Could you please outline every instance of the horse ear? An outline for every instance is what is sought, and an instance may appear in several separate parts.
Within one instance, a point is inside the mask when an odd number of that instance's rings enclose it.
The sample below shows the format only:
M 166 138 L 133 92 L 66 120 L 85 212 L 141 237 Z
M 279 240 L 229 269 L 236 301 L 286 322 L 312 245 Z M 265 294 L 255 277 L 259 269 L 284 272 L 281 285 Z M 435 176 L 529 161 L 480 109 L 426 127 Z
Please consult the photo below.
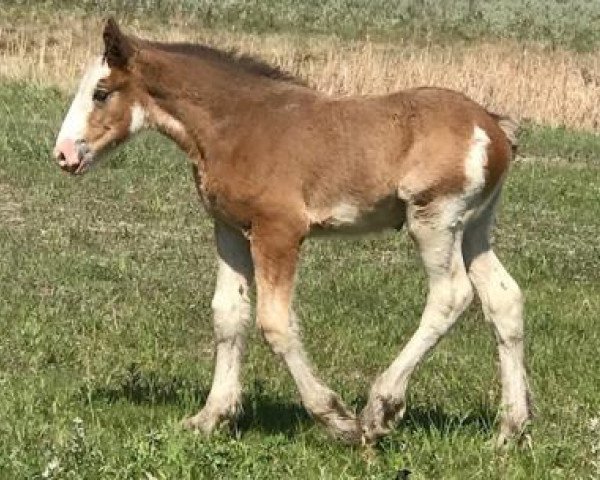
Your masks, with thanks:
M 109 67 L 115 67 L 124 68 L 127 64 L 134 52 L 134 48 L 129 38 L 122 33 L 117 23 L 113 18 L 109 18 L 106 23 L 103 33 L 104 47 L 105 45 L 104 57 Z

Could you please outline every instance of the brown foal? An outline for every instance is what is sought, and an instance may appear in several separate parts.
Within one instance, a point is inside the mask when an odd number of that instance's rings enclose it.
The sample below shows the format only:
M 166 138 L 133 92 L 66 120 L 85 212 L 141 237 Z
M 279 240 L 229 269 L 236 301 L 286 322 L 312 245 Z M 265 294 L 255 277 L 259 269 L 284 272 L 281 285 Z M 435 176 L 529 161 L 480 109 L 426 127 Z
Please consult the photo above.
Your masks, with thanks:
M 434 88 L 411 89 L 387 95 L 335 98 L 318 93 L 285 73 L 264 63 L 199 45 L 155 43 L 124 35 L 111 19 L 104 29 L 104 54 L 87 69 L 58 136 L 54 154 L 63 170 L 82 174 L 97 156 L 144 128 L 154 128 L 176 142 L 190 156 L 199 196 L 214 221 L 219 266 L 213 302 L 216 354 L 213 384 L 204 408 L 184 424 L 209 434 L 219 423 L 237 416 L 241 398 L 240 369 L 251 310 L 249 291 L 255 281 L 257 292 L 257 324 L 273 351 L 282 358 L 297 385 L 305 408 L 335 436 L 347 442 L 373 442 L 390 430 L 405 409 L 405 393 L 409 377 L 422 358 L 452 326 L 477 292 L 487 319 L 493 324 L 498 342 L 502 383 L 502 420 L 500 440 L 520 431 L 530 415 L 523 352 L 522 292 L 491 250 L 489 231 L 514 148 L 515 123 L 490 112 L 458 92 Z M 374 381 L 366 407 L 358 418 L 315 374 L 302 347 L 297 320 L 291 308 L 295 276 L 301 244 L 308 236 L 380 231 L 405 226 L 418 246 L 429 280 L 429 294 L 419 327 L 389 368 Z

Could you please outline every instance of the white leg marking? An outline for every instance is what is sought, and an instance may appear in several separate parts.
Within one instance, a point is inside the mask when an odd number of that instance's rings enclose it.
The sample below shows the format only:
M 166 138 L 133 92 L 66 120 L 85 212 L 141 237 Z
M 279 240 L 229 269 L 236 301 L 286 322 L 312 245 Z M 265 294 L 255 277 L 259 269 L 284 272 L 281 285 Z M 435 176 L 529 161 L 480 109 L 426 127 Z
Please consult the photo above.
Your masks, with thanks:
M 209 433 L 223 420 L 235 416 L 239 411 L 241 399 L 240 371 L 245 343 L 245 335 L 251 312 L 249 293 L 253 271 L 252 263 L 247 239 L 241 234 L 217 223 L 216 234 L 219 262 L 216 289 L 212 302 L 216 346 L 215 367 L 212 386 L 204 408 L 195 416 L 185 421 L 185 425 Z
M 355 443 L 360 439 L 358 426 L 355 415 L 345 406 L 340 398 L 317 377 L 313 370 L 304 350 L 300 337 L 297 318 L 290 308 L 289 295 L 281 295 L 275 290 L 261 285 L 261 280 L 257 281 L 258 292 L 257 319 L 265 338 L 274 352 L 282 357 L 290 373 L 296 384 L 304 406 L 315 419 L 323 423 L 328 429 L 331 435 L 347 443 Z
M 462 224 L 459 218 L 447 223 L 439 223 L 439 219 L 418 220 L 413 217 L 409 221 L 409 228 L 419 246 L 424 264 L 429 278 L 429 293 L 419 327 L 399 355 L 385 372 L 379 376 L 372 386 L 368 403 L 361 415 L 364 439 L 368 443 L 389 431 L 399 416 L 403 414 L 405 406 L 404 397 L 409 378 L 414 369 L 426 354 L 450 328 L 472 300 L 473 290 L 465 270 L 461 252 L 462 234 Z M 445 208 L 444 213 L 450 210 Z
M 359 441 L 358 426 L 355 416 L 344 404 L 340 397 L 322 382 L 316 375 L 307 357 L 300 338 L 298 320 L 294 312 L 290 310 L 289 331 L 289 337 L 285 343 L 287 348 L 281 353 L 288 369 L 296 384 L 304 406 L 312 416 L 325 425 L 333 436 L 347 443 L 355 443 Z M 278 346 L 272 345 L 276 352 Z
M 527 396 L 527 384 L 524 363 L 523 340 L 523 298 L 520 289 L 514 280 L 506 271 L 491 249 L 474 259 L 469 270 L 469 275 L 478 291 L 486 317 L 493 323 L 498 343 L 503 388 L 502 397 L 502 403 L 506 410 L 507 420 L 503 426 L 507 433 L 512 433 L 521 428 L 522 424 L 529 418 L 529 410 Z
M 503 419 L 499 441 L 503 442 L 506 437 L 519 432 L 530 416 L 529 394 L 524 364 L 523 333 L 523 298 L 520 288 L 504 268 L 492 250 L 489 243 L 488 230 L 491 219 L 484 217 L 483 221 L 476 223 L 466 230 L 464 246 L 469 276 L 480 298 L 485 316 L 493 324 L 498 344 L 502 383 L 502 393 Z

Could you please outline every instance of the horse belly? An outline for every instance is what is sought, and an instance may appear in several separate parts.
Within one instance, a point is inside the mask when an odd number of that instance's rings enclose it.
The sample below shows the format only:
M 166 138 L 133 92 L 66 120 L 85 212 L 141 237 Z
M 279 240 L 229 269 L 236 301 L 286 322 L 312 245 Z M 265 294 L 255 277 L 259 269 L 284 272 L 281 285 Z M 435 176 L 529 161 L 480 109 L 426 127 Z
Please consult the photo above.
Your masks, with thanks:
M 328 209 L 323 209 L 312 219 L 310 236 L 347 235 L 358 235 L 379 232 L 388 229 L 401 229 L 406 217 L 406 204 L 396 197 L 390 196 L 368 207 L 358 205 L 349 201 L 340 202 Z

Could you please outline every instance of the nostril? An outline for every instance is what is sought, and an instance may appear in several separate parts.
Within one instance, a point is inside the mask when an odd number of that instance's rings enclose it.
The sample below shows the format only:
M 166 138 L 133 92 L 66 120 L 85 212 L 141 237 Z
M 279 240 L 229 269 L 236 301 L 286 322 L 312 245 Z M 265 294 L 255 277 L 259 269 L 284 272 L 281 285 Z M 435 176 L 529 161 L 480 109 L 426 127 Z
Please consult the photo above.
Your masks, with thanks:
M 71 167 L 79 165 L 80 161 L 79 149 L 77 145 L 74 141 L 69 139 L 65 139 L 57 143 L 54 149 L 54 154 L 55 158 L 58 162 L 61 167 Z
M 55 147 L 52 152 L 52 154 L 53 158 L 59 161 L 64 160 L 65 160 L 65 156 L 63 152 L 60 148 L 56 147 Z

